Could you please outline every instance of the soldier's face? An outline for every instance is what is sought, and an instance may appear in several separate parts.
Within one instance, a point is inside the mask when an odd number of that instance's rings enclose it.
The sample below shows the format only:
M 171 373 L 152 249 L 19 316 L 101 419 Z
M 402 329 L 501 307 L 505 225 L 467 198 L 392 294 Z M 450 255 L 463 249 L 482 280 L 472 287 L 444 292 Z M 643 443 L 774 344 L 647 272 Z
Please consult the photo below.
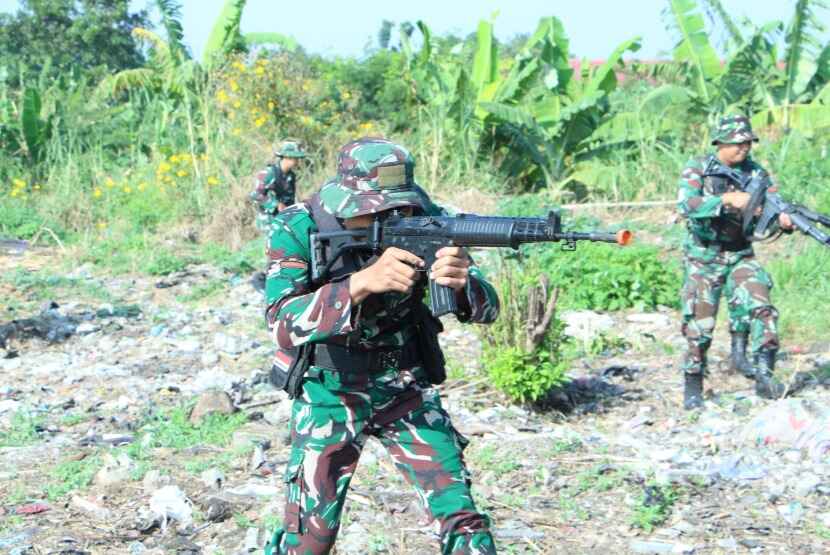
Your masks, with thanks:
M 290 171 L 296 168 L 299 164 L 299 159 L 297 158 L 286 157 L 281 159 L 281 167 L 283 171 Z
M 372 214 L 363 215 L 345 219 L 343 222 L 344 227 L 348 229 L 360 229 L 368 227 L 372 222 L 376 215 Z M 402 216 L 409 217 L 413 215 L 413 208 L 408 206 L 398 209 Z
M 722 162 L 728 165 L 734 165 L 739 164 L 747 158 L 752 148 L 752 141 L 747 141 L 737 144 L 724 144 L 722 143 L 718 145 L 718 156 Z

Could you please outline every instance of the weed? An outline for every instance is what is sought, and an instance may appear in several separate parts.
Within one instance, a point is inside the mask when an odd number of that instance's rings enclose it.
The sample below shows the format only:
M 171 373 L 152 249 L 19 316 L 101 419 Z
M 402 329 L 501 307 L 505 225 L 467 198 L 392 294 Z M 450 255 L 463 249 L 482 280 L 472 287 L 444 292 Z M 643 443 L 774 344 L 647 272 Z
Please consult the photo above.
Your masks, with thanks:
M 486 445 L 478 449 L 469 459 L 483 471 L 492 471 L 499 477 L 514 471 L 520 469 L 521 465 L 512 457 L 501 452 L 495 446 Z
M 194 302 L 209 298 L 225 288 L 225 280 L 211 280 L 205 283 L 197 285 L 194 289 L 185 295 L 177 296 L 177 300 L 180 302 Z
M 8 430 L 0 430 L 0 447 L 19 447 L 29 445 L 35 443 L 39 440 L 39 432 L 42 428 L 43 422 L 43 418 L 39 416 L 34 416 L 25 411 L 17 411 L 12 417 L 10 421 L 10 426 Z
M 646 485 L 644 490 L 633 509 L 633 513 L 631 517 L 631 524 L 635 527 L 643 529 L 646 533 L 650 533 L 656 526 L 666 521 L 670 514 L 673 505 L 679 496 L 672 486 L 663 486 L 657 485 L 652 482 Z
M 142 428 L 143 432 L 151 434 L 151 445 L 155 447 L 167 447 L 179 449 L 208 444 L 222 446 L 226 445 L 235 431 L 247 421 L 247 416 L 242 412 L 230 415 L 216 414 L 210 414 L 197 426 L 189 422 L 189 413 L 193 404 L 181 406 L 155 416 Z
M 545 449 L 545 454 L 548 458 L 552 458 L 556 455 L 563 453 L 574 452 L 578 450 L 582 447 L 582 443 L 580 439 L 576 438 L 565 439 L 557 440 Z
M 247 516 L 241 513 L 234 513 L 233 516 L 235 522 L 238 527 L 244 529 L 257 527 L 257 524 L 251 519 Z
M 64 497 L 71 492 L 85 487 L 90 484 L 97 471 L 100 466 L 100 458 L 97 456 L 88 456 L 80 461 L 65 461 L 60 463 L 51 469 L 48 473 L 51 480 L 44 488 L 44 492 L 47 498 L 51 501 L 55 501 Z

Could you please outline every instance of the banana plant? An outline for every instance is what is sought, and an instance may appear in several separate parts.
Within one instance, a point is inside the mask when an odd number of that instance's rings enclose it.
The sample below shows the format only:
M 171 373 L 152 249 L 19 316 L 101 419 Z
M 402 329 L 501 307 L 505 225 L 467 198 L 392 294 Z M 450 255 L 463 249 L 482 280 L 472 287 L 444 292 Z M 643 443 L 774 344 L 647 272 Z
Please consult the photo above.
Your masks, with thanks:
M 681 40 L 675 50 L 675 60 L 687 66 L 685 83 L 696 96 L 698 112 L 709 115 L 712 120 L 724 112 L 741 111 L 753 115 L 753 123 L 760 127 L 776 126 L 786 130 L 796 129 L 809 135 L 827 127 L 827 104 L 821 101 L 813 105 L 830 78 L 830 44 L 822 46 L 817 38 L 824 28 L 817 13 L 828 8 L 825 0 L 797 0 L 789 23 L 786 27 L 780 22 L 773 22 L 757 28 L 749 39 L 745 38 L 718 0 L 701 0 L 716 23 L 726 29 L 730 46 L 725 64 L 721 66 L 709 41 L 695 0 L 669 0 L 670 11 Z M 786 48 L 783 56 L 784 68 L 779 68 L 779 54 L 776 43 L 783 32 Z
M 26 87 L 22 93 L 20 109 L 20 128 L 26 155 L 33 170 L 45 159 L 46 147 L 53 129 L 53 115 L 46 116 L 42 115 L 42 100 L 40 91 L 33 87 Z
M 535 32 L 517 55 L 506 76 L 487 83 L 479 94 L 478 108 L 484 112 L 485 136 L 491 137 L 491 148 L 504 151 L 502 168 L 508 175 L 515 176 L 526 183 L 550 186 L 564 183 L 578 160 L 596 153 L 607 146 L 595 133 L 611 115 L 608 94 L 617 87 L 616 70 L 626 52 L 639 50 L 640 38 L 624 41 L 599 68 L 586 69 L 578 80 L 569 64 L 568 39 L 559 18 L 549 17 L 541 20 Z
M 240 27 L 241 19 L 247 0 L 226 0 L 220 13 L 213 25 L 203 52 L 203 65 L 209 68 L 214 64 L 222 61 L 227 54 L 236 51 L 247 51 L 252 45 L 276 45 L 287 51 L 295 51 L 298 47 L 297 41 L 288 36 L 273 32 L 242 33 Z

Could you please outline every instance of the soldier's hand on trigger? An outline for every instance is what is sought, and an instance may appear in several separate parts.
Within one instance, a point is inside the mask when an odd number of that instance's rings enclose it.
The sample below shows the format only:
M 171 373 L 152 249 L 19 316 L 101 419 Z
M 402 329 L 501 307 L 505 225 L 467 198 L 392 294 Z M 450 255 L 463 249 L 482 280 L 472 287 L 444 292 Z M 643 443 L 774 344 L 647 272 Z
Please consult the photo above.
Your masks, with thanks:
M 787 230 L 791 230 L 795 227 L 789 214 L 785 213 L 781 213 L 779 216 L 779 225 L 782 229 Z
M 464 288 L 467 283 L 470 263 L 470 259 L 465 249 L 458 247 L 444 247 L 436 252 L 436 260 L 431 269 L 430 278 L 435 280 L 440 285 L 448 286 L 457 291 Z
M 749 202 L 751 197 L 749 193 L 739 191 L 735 191 L 722 194 L 722 201 L 725 206 L 739 210 L 743 210 Z
M 424 261 L 410 252 L 394 247 L 387 248 L 375 263 L 353 274 L 350 279 L 350 293 L 352 300 L 355 304 L 359 303 L 372 293 L 399 292 L 408 292 L 416 282 L 417 274 L 416 268 L 423 268 Z

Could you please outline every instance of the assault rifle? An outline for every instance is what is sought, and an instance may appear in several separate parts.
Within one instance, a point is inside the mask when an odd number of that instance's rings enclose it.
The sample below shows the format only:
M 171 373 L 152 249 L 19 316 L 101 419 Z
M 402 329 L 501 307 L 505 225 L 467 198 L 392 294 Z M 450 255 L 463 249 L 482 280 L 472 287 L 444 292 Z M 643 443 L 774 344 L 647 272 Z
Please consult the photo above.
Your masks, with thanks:
M 703 177 L 712 176 L 722 177 L 734 182 L 740 190 L 750 194 L 750 199 L 742 214 L 742 225 L 744 234 L 749 240 L 756 241 L 768 239 L 772 236 L 771 227 L 782 213 L 788 214 L 795 228 L 830 248 L 830 236 L 815 225 L 819 224 L 830 228 L 830 216 L 813 211 L 801 205 L 790 203 L 785 200 L 776 192 L 770 189 L 771 184 L 768 177 L 745 175 L 713 158 L 704 171 Z M 760 212 L 754 231 L 750 236 L 750 229 L 760 207 Z
M 559 211 L 551 211 L 547 218 L 513 217 L 494 217 L 465 214 L 454 216 L 427 216 L 405 217 L 395 210 L 385 217 L 378 217 L 366 228 L 311 234 L 311 282 L 316 285 L 323 283 L 335 263 L 347 253 L 359 253 L 365 255 L 378 255 L 390 247 L 397 247 L 415 254 L 425 262 L 425 272 L 435 263 L 437 250 L 447 246 L 474 247 L 508 247 L 516 249 L 522 244 L 544 242 L 563 242 L 563 250 L 574 250 L 578 241 L 606 242 L 627 245 L 634 237 L 629 230 L 621 230 L 615 233 L 563 231 Z M 431 311 L 434 317 L 459 312 L 454 291 L 429 279 Z

